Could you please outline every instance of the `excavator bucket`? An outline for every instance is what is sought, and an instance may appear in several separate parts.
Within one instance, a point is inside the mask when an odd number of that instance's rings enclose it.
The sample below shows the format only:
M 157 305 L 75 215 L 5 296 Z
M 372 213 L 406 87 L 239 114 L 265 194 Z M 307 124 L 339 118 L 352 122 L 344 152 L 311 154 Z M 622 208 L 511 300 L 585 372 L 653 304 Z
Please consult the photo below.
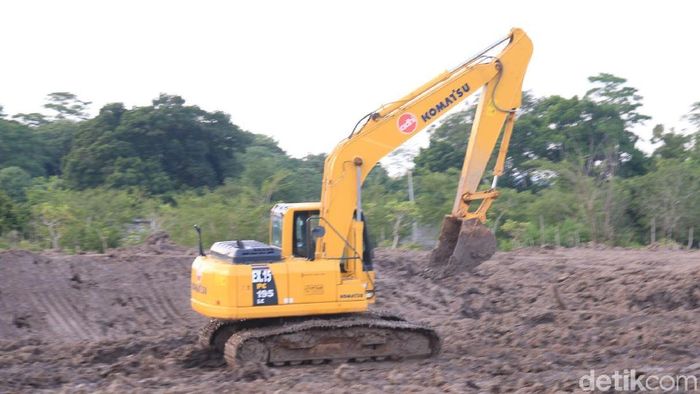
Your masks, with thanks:
M 436 248 L 431 252 L 430 261 L 430 270 L 437 276 L 446 276 L 459 272 L 469 271 L 490 258 L 495 253 L 497 244 L 496 239 L 492 232 L 477 219 L 471 219 L 465 220 L 448 214 L 444 219 Z

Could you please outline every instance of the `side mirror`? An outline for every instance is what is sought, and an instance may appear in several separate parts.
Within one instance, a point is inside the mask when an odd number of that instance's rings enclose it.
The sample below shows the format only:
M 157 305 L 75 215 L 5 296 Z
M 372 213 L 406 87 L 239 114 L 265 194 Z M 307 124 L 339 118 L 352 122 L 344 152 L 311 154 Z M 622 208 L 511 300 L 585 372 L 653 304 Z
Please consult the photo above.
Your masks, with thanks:
M 323 237 L 325 234 L 325 228 L 321 226 L 315 226 L 311 231 L 311 236 L 314 240 Z

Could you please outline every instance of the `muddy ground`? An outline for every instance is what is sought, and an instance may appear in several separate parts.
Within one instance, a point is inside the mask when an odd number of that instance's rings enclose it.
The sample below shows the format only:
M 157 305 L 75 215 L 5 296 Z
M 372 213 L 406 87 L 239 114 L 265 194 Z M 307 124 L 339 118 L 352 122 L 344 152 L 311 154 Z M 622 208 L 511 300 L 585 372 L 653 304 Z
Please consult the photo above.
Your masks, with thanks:
M 576 390 L 579 378 L 591 369 L 601 373 L 634 368 L 647 373 L 700 374 L 700 252 L 648 250 L 644 251 L 579 249 L 533 250 L 499 253 L 471 273 L 435 280 L 421 275 L 428 257 L 424 252 L 380 250 L 376 253 L 378 308 L 396 311 L 410 319 L 433 325 L 444 338 L 443 351 L 437 358 L 423 360 L 229 370 L 219 357 L 196 347 L 196 331 L 206 320 L 189 310 L 189 265 L 195 252 L 160 241 L 139 247 L 102 254 L 68 255 L 19 251 L 0 252 L 0 392 L 36 391 L 97 392 L 165 391 L 170 392 L 497 392 L 552 392 Z

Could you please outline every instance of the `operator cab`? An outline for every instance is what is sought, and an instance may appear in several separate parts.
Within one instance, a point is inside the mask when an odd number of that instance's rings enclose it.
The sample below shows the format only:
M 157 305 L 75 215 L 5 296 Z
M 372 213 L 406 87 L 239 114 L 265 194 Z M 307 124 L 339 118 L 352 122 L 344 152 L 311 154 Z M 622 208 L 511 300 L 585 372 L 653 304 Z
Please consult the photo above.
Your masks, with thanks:
M 316 243 L 311 234 L 311 229 L 318 224 L 318 219 L 320 212 L 320 203 L 303 203 L 285 204 L 281 203 L 276 205 L 271 209 L 270 218 L 270 244 L 281 249 L 281 254 L 283 258 L 291 257 L 313 260 L 315 256 Z
M 270 244 L 281 249 L 281 258 L 301 258 L 309 260 L 315 260 L 316 241 L 311 231 L 316 227 L 324 225 L 319 223 L 320 203 L 281 203 L 276 205 L 271 209 L 270 218 Z M 362 263 L 364 271 L 373 271 L 372 261 L 373 253 L 369 238 L 367 225 L 363 213 L 362 220 L 365 224 L 363 228 L 363 247 Z M 340 268 L 345 272 L 342 263 Z

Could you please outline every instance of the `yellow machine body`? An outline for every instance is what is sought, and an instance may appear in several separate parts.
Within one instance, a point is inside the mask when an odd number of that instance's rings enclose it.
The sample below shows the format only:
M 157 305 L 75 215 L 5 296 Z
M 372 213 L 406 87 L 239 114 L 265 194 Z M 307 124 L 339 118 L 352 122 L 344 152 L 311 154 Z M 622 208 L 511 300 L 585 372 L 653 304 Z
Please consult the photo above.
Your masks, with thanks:
M 338 260 L 312 260 L 294 254 L 293 235 L 300 227 L 294 218 L 320 212 L 320 203 L 277 204 L 271 214 L 270 237 L 273 245 L 281 249 L 283 260 L 278 262 L 258 262 L 250 264 L 233 264 L 229 261 L 212 255 L 198 256 L 192 264 L 191 302 L 194 310 L 205 316 L 221 319 L 246 319 L 355 312 L 367 310 L 368 304 L 373 302 L 373 271 L 364 271 L 359 280 L 354 273 L 340 271 Z M 261 298 L 274 300 L 274 304 L 256 303 L 259 299 L 258 295 L 265 295 Z

